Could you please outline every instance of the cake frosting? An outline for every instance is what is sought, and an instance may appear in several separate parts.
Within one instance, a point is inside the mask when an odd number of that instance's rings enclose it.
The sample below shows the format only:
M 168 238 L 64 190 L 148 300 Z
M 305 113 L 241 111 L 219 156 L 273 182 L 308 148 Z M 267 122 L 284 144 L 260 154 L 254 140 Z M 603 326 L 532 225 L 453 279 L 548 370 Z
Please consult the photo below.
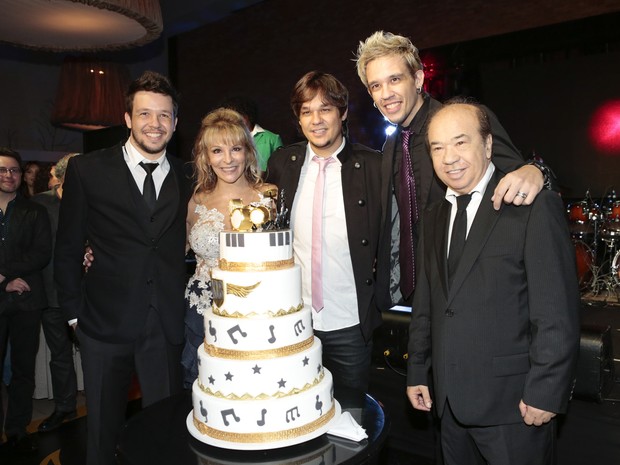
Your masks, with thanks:
M 263 449 L 287 446 L 303 442 L 324 433 L 339 414 L 339 406 L 333 397 L 333 382 L 331 373 L 322 366 L 322 344 L 313 334 L 311 309 L 305 306 L 301 297 L 301 274 L 299 266 L 293 263 L 292 234 L 290 230 L 275 231 L 225 231 L 220 234 L 220 264 L 212 272 L 213 307 L 204 313 L 205 341 L 198 351 L 198 378 L 192 386 L 193 410 L 188 417 L 188 427 L 193 436 L 206 443 L 226 448 L 243 449 Z

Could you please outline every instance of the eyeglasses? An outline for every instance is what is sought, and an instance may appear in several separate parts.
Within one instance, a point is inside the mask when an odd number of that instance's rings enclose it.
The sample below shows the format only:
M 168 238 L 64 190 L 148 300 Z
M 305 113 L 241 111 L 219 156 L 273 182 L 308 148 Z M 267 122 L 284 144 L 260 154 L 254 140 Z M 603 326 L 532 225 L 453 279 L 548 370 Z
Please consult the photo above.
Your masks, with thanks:
M 7 168 L 5 167 L 0 167 L 0 175 L 4 176 L 8 174 L 12 176 L 21 174 L 22 170 L 18 167 Z

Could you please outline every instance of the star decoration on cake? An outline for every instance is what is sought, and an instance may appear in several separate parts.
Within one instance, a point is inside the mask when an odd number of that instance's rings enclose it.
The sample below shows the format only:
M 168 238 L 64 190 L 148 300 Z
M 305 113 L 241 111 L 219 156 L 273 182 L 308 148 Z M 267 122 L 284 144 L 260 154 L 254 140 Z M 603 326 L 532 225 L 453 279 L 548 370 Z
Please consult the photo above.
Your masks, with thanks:
M 225 374 L 226 380 L 228 381 L 232 381 L 233 375 L 229 372 Z
M 309 362 L 309 358 L 306 356 L 303 360 L 303 366 L 307 366 Z
M 278 381 L 278 384 L 279 388 L 285 388 L 286 384 L 286 381 L 281 378 L 281 379 L 282 380 Z
M 209 384 L 214 384 L 215 380 L 211 374 L 208 379 L 209 380 Z
M 322 365 L 319 363 L 317 367 L 317 373 L 320 373 L 322 369 Z
M 256 374 L 260 374 L 262 368 L 257 365 L 256 365 L 251 369 L 253 369 L 253 373 Z

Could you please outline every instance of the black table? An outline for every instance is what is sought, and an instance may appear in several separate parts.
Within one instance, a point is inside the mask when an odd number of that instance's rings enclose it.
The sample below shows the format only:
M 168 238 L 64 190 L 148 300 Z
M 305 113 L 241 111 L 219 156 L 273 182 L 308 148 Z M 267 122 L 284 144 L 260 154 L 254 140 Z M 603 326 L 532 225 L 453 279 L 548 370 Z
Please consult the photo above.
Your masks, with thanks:
M 277 449 L 250 451 L 240 451 L 224 449 L 205 444 L 197 440 L 187 431 L 186 418 L 191 409 L 191 394 L 187 392 L 161 401 L 141 411 L 129 419 L 121 434 L 117 450 L 117 461 L 123 465 L 194 465 L 198 464 L 227 465 L 248 463 L 257 465 L 264 464 L 304 464 L 347 465 L 376 463 L 381 449 L 387 437 L 389 426 L 389 421 L 379 403 L 369 395 L 351 391 L 337 391 L 335 395 L 341 406 L 343 411 L 349 411 L 359 424 L 365 428 L 369 438 L 359 443 L 325 434 L 303 444 Z

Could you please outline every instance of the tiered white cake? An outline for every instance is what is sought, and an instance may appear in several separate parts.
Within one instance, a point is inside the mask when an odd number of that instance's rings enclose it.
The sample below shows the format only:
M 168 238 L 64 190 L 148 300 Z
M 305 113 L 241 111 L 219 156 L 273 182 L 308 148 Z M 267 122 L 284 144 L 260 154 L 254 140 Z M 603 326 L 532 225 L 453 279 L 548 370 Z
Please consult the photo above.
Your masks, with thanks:
M 322 347 L 320 341 L 313 335 L 311 309 L 303 305 L 301 294 L 301 275 L 299 266 L 293 263 L 292 234 L 290 230 L 257 232 L 221 232 L 220 237 L 220 265 L 212 271 L 213 309 L 205 314 L 205 341 L 198 351 L 199 375 L 193 386 L 193 410 L 188 417 L 188 427 L 193 436 L 206 443 L 226 448 L 243 449 L 263 449 L 288 446 L 306 441 L 326 432 L 339 413 L 339 406 L 333 397 L 332 373 L 322 367 Z

